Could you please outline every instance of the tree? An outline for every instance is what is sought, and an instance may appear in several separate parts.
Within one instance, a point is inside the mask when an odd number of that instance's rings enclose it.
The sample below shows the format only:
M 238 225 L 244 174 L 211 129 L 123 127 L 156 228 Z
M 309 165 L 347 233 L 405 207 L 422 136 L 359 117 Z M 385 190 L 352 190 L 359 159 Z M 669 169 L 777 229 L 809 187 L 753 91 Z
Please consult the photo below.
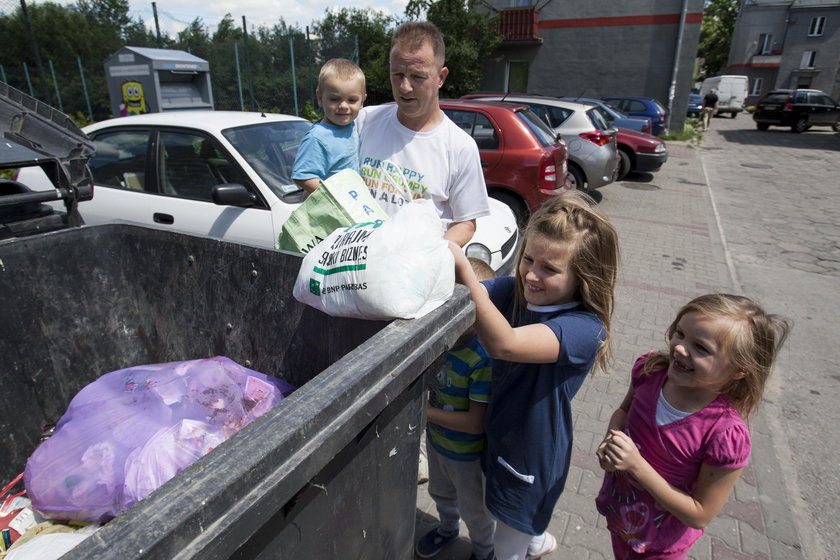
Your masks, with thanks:
M 701 71 L 701 78 L 718 75 L 726 66 L 739 7 L 739 0 L 706 0 L 698 47 L 697 56 L 705 59 L 704 65 Z
M 200 17 L 196 17 L 190 24 L 190 25 L 178 33 L 175 42 L 175 48 L 181 50 L 186 51 L 195 56 L 204 59 L 209 59 L 211 40 L 208 30 Z
M 69 114 L 88 111 L 79 70 L 80 61 L 85 71 L 85 84 L 95 119 L 110 116 L 111 110 L 103 69 L 103 61 L 126 43 L 127 38 L 140 41 L 146 36 L 142 22 L 128 18 L 128 3 L 123 0 L 90 0 L 67 6 L 51 2 L 29 3 L 28 12 L 45 71 L 51 102 L 58 107 L 58 95 L 53 95 L 58 87 L 64 111 Z M 0 15 L 0 34 L 4 39 L 4 49 L 0 49 L 0 59 L 11 85 L 28 92 L 28 85 L 22 70 L 24 61 L 28 67 L 35 95 L 40 97 L 43 90 L 39 75 L 35 70 L 30 36 L 23 23 L 19 7 L 15 12 Z M 55 69 L 55 82 L 52 74 Z
M 313 23 L 314 34 L 318 36 L 313 57 L 319 64 L 336 57 L 351 58 L 355 56 L 366 77 L 368 99 L 367 104 L 378 104 L 392 100 L 390 85 L 388 56 L 390 43 L 390 36 L 395 24 L 395 20 L 381 12 L 370 9 L 344 8 L 339 10 L 327 11 L 323 19 Z
M 479 89 L 483 73 L 484 61 L 490 57 L 502 39 L 498 32 L 494 16 L 478 9 L 479 2 L 475 0 L 409 0 L 406 9 L 406 15 L 414 20 L 425 14 L 427 20 L 433 22 L 443 33 L 446 45 L 446 65 L 451 71 L 441 91 L 441 97 L 457 97 Z

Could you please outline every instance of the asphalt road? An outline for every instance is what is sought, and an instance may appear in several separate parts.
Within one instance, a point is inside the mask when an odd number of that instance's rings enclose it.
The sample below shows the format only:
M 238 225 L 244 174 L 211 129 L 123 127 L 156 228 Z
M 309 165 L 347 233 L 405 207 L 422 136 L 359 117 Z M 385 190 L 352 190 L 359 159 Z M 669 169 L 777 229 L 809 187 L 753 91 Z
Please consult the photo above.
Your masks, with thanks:
M 701 145 L 702 161 L 716 209 L 730 268 L 742 293 L 760 301 L 768 311 L 783 314 L 794 321 L 794 329 L 782 353 L 763 406 L 779 461 L 791 514 L 801 539 L 803 556 L 809 560 L 840 559 L 840 533 L 838 529 L 840 474 L 840 402 L 840 369 L 832 351 L 840 347 L 840 239 L 840 136 L 825 127 L 797 135 L 784 128 L 757 131 L 750 116 L 742 113 L 737 119 L 715 118 Z

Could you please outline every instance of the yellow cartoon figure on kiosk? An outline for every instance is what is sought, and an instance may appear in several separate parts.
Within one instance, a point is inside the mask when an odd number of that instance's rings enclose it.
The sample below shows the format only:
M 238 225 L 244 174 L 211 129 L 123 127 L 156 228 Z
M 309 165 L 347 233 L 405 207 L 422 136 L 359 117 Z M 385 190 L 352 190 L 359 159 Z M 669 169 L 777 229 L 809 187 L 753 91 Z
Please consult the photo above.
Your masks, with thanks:
M 126 81 L 121 85 L 123 103 L 125 107 L 125 113 L 128 115 L 134 115 L 147 113 L 148 111 L 141 83 L 134 81 Z

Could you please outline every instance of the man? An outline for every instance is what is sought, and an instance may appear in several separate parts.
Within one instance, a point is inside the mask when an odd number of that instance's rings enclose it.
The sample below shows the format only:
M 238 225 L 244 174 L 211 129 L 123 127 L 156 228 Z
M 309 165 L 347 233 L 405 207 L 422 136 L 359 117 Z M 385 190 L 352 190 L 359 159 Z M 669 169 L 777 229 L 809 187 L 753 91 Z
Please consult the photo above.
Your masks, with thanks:
M 474 235 L 476 218 L 489 214 L 489 204 L 478 150 L 473 139 L 450 120 L 440 109 L 438 94 L 449 72 L 444 65 L 445 49 L 443 38 L 439 30 L 430 22 L 406 22 L 396 30 L 392 39 L 389 61 L 392 92 L 396 103 L 363 108 L 357 121 L 360 137 L 359 152 L 362 174 L 372 194 L 387 213 L 392 214 L 407 202 L 396 183 L 402 183 L 408 187 L 413 198 L 426 198 L 432 200 L 441 218 L 451 223 L 444 237 L 464 246 Z
M 716 89 L 712 88 L 703 98 L 702 109 L 702 114 L 703 130 L 705 131 L 709 130 L 712 117 L 716 114 L 719 104 L 719 100 Z

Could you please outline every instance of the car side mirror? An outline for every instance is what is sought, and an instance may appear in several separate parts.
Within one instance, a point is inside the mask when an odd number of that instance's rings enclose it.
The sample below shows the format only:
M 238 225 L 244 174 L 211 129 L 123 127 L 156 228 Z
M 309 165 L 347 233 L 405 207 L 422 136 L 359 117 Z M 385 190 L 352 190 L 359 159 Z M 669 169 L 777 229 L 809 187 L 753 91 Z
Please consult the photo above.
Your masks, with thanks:
M 212 190 L 212 199 L 215 204 L 220 205 L 225 205 L 245 207 L 253 206 L 257 201 L 257 197 L 243 185 L 234 183 L 229 184 L 216 185 Z

